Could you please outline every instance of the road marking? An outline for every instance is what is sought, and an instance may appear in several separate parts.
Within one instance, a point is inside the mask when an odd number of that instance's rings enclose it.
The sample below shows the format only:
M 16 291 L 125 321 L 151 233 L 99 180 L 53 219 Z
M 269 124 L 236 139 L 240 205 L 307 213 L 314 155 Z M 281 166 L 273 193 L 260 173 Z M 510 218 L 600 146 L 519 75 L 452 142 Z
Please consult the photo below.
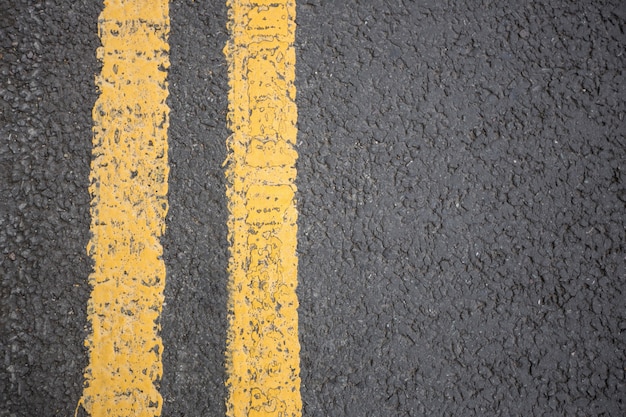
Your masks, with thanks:
M 161 355 L 163 350 L 158 321 L 162 307 L 166 273 L 160 240 L 165 228 L 165 218 L 167 211 L 168 150 L 167 137 L 169 110 L 166 104 L 168 56 L 169 12 L 167 0 L 106 0 L 98 22 L 99 34 L 102 44 L 96 53 L 103 64 L 101 74 L 95 78 L 100 94 L 93 110 L 94 129 L 91 174 L 91 239 L 87 249 L 94 262 L 94 270 L 90 277 L 92 291 L 88 306 L 88 317 L 91 324 L 91 333 L 85 342 L 89 350 L 89 365 L 85 372 L 85 387 L 79 404 L 91 415 L 112 417 L 123 416 L 160 416 L 162 407 L 162 398 L 156 386 L 162 375 Z
M 297 231 L 297 212 L 295 202 L 297 111 L 295 100 L 295 0 L 229 0 L 231 38 L 225 49 L 229 67 L 230 86 L 228 119 L 232 135 L 228 141 L 227 195 L 230 209 L 229 228 L 230 251 L 229 312 L 229 328 L 227 344 L 227 364 L 229 397 L 227 401 L 227 415 L 231 417 L 288 417 L 301 416 L 302 404 L 300 394 L 298 322 L 296 235 Z

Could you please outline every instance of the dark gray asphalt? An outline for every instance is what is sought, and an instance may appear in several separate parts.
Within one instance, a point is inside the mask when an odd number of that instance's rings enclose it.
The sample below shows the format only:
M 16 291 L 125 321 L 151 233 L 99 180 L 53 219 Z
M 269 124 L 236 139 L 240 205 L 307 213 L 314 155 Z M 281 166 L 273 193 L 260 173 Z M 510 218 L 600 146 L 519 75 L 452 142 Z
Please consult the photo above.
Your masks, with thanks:
M 624 173 L 626 165 L 626 3 L 619 1 L 368 1 L 298 1 L 297 78 L 299 117 L 300 307 L 304 416 L 626 416 L 626 187 Z M 81 393 L 90 262 L 84 249 L 89 238 L 88 181 L 91 140 L 91 109 L 96 98 L 95 86 L 98 6 L 86 1 L 47 3 L 0 0 L 0 416 L 71 416 Z M 224 416 L 223 353 L 225 347 L 227 260 L 225 188 L 222 163 L 225 158 L 227 73 L 222 48 L 227 39 L 225 5 L 175 1 L 171 5 L 170 136 L 170 209 L 164 245 L 168 276 L 162 323 L 164 344 L 163 416 Z
M 90 290 L 87 280 L 91 265 L 85 249 L 89 236 L 89 164 L 91 149 L 91 109 L 96 99 L 94 76 L 99 70 L 94 51 L 99 45 L 96 26 L 99 9 L 90 2 L 63 2 L 58 5 L 40 2 L 0 0 L 0 416 L 71 416 L 82 389 L 82 375 L 87 359 L 83 344 L 86 333 L 86 304 Z
M 300 120 L 301 322 L 303 393 L 306 416 L 555 416 L 626 415 L 625 356 L 625 172 L 626 163 L 624 2 L 512 1 L 449 1 L 302 2 L 299 9 L 298 74 Z
M 225 125 L 227 106 L 227 68 L 222 50 L 228 38 L 226 27 L 226 3 L 208 6 L 201 1 L 171 4 L 171 36 L 170 100 L 171 114 L 169 135 L 171 168 L 169 183 L 170 208 L 166 234 L 163 243 L 167 269 L 166 302 L 163 313 L 164 371 L 162 390 L 164 401 L 163 416 L 224 416 L 226 399 L 224 359 L 227 319 L 227 277 L 228 246 L 226 225 L 228 214 L 225 199 L 225 180 L 222 165 L 226 158 L 225 140 L 230 134 Z

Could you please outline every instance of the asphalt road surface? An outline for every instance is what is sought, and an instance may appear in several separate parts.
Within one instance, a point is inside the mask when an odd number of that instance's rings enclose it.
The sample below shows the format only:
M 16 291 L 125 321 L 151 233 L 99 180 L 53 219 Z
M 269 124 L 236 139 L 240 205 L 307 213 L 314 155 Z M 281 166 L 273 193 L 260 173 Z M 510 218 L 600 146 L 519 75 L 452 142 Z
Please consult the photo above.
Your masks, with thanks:
M 626 416 L 626 173 L 626 4 L 622 1 L 477 1 L 428 0 L 298 1 L 296 38 L 298 107 L 299 313 L 303 416 Z M 97 20 L 102 4 L 90 1 L 0 1 L 0 416 L 72 416 L 82 392 L 87 356 L 84 340 L 89 331 L 86 316 L 91 262 L 88 256 L 92 111 L 97 95 L 93 77 L 99 72 Z M 221 416 L 225 414 L 224 357 L 227 320 L 227 217 L 223 161 L 226 157 L 227 67 L 222 50 L 228 38 L 226 3 L 173 0 L 170 11 L 170 207 L 163 244 L 167 269 L 166 302 L 162 315 L 164 416 Z

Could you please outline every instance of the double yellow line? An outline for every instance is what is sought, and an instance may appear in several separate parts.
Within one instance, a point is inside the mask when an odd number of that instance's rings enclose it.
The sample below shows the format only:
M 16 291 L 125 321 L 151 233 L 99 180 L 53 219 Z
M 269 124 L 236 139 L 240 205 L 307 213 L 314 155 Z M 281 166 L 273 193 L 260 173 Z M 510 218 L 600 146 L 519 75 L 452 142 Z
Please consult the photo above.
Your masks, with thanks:
M 91 238 L 88 249 L 95 265 L 89 281 L 93 287 L 87 310 L 92 332 L 85 342 L 90 351 L 84 391 L 79 404 L 92 416 L 160 416 L 163 402 L 157 387 L 163 372 L 161 357 L 163 350 L 158 321 L 164 300 L 165 270 L 160 239 L 165 229 L 169 169 L 167 133 L 169 119 L 167 75 L 169 64 L 169 9 L 168 0 L 106 0 L 98 24 L 102 47 L 97 50 L 104 67 L 95 81 L 101 93 L 93 109 L 94 128 L 91 179 Z M 229 123 L 233 135 L 227 141 L 229 152 L 227 171 L 230 239 L 229 324 L 226 358 L 228 381 L 227 415 L 235 417 L 301 416 L 298 327 L 296 287 L 297 283 L 295 180 L 296 142 L 295 67 L 295 1 L 229 0 L 231 39 L 225 49 L 230 74 Z

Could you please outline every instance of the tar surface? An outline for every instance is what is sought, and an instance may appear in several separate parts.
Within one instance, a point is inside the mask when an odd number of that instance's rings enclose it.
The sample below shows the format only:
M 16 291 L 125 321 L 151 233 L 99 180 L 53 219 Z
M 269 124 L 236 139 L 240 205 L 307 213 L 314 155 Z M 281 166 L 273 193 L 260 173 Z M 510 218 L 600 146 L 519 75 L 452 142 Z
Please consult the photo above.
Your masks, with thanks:
M 298 171 L 300 340 L 304 416 L 620 416 L 626 414 L 626 229 L 626 104 L 626 6 L 621 1 L 302 1 L 297 2 Z M 102 4 L 90 2 L 0 2 L 0 416 L 69 416 L 80 398 L 87 357 L 83 341 L 89 329 L 85 313 L 91 264 L 85 248 L 89 238 L 89 175 L 94 77 L 99 72 L 97 18 Z M 228 242 L 223 161 L 226 157 L 227 70 L 222 50 L 227 38 L 226 7 L 218 2 L 171 2 L 170 134 L 170 209 L 163 243 L 168 274 L 162 323 L 164 374 L 161 386 L 164 416 L 223 416 L 225 410 L 224 363 Z

